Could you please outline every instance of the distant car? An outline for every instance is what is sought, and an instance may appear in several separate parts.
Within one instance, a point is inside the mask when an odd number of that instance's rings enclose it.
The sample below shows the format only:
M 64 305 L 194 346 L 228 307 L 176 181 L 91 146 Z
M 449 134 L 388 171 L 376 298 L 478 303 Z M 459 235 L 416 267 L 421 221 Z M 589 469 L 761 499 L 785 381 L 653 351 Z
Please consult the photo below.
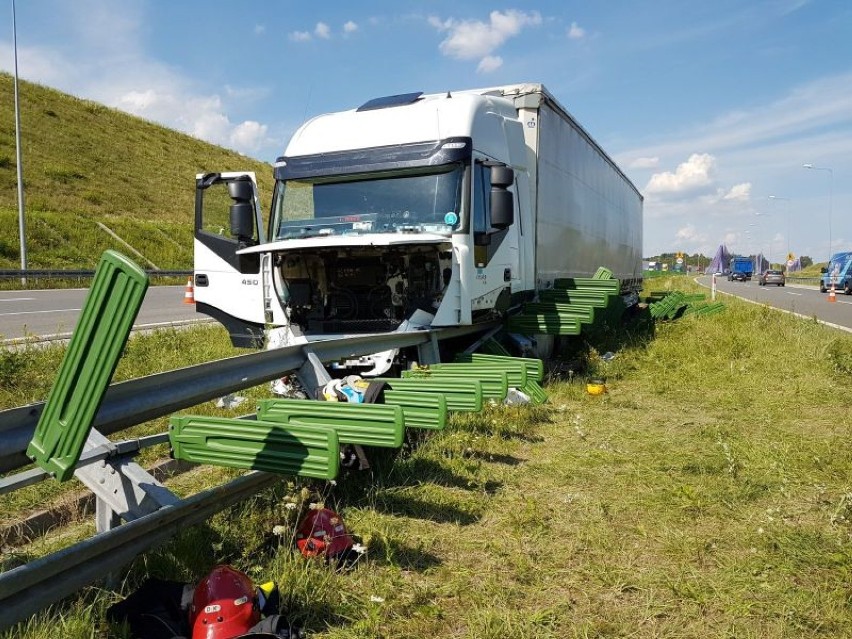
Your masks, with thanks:
M 770 269 L 761 273 L 758 281 L 759 285 L 764 286 L 768 284 L 774 284 L 778 286 L 785 286 L 785 276 L 783 271 Z
M 748 279 L 746 273 L 738 271 L 729 273 L 728 277 L 729 281 L 739 281 L 744 282 Z

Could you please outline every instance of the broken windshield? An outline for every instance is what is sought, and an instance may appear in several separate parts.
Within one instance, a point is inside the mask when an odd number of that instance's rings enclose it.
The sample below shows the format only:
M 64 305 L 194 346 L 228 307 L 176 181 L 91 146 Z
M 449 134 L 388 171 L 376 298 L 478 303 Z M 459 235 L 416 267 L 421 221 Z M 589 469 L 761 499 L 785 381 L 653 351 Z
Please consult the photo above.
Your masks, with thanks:
M 373 233 L 423 232 L 449 234 L 459 225 L 461 214 L 461 199 L 464 164 L 458 163 L 422 170 L 376 174 L 281 180 L 277 183 L 273 206 L 273 239 L 290 239 L 327 235 Z

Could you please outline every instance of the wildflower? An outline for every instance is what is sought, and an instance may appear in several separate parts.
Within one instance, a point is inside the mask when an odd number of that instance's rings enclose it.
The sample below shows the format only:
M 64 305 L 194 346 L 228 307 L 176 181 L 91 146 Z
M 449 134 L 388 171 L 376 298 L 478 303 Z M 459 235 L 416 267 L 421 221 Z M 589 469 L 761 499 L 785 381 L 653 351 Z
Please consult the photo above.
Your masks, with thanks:
M 386 600 L 382 597 L 376 596 L 377 595 L 373 595 L 370 597 L 370 601 L 374 603 L 382 603 Z
M 274 535 L 279 536 L 284 536 L 288 531 L 286 527 L 281 525 L 277 525 L 273 527 L 272 531 Z

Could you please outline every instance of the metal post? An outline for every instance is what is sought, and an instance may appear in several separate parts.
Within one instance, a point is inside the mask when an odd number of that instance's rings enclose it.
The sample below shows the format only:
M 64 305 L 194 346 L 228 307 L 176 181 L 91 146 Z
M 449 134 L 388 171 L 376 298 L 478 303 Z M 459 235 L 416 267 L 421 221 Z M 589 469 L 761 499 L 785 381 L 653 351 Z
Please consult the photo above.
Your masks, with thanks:
M 26 272 L 27 268 L 26 236 L 24 206 L 23 173 L 20 128 L 21 130 L 18 85 L 18 70 L 17 53 L 15 0 L 12 0 L 13 43 L 14 61 L 14 101 L 16 136 L 17 191 L 18 195 L 19 223 L 20 258 L 21 270 Z M 22 285 L 27 285 L 27 279 L 22 275 L 21 281 Z

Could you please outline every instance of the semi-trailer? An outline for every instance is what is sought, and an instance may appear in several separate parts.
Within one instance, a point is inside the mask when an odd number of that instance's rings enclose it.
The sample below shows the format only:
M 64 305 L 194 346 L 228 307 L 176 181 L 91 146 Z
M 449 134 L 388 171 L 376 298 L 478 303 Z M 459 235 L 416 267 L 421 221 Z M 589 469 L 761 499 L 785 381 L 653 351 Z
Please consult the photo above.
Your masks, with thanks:
M 355 109 L 313 117 L 296 131 L 282 156 L 273 165 L 275 184 L 270 215 L 264 221 L 254 174 L 245 172 L 198 174 L 196 181 L 194 292 L 197 309 L 227 326 L 235 346 L 266 344 L 270 348 L 356 334 L 472 324 L 506 312 L 551 286 L 558 277 L 589 277 L 602 265 L 612 271 L 626 300 L 636 299 L 641 286 L 643 196 L 617 165 L 543 85 L 530 83 L 425 95 L 418 92 L 372 99 Z M 385 353 L 361 360 L 365 374 L 382 374 L 391 358 Z

